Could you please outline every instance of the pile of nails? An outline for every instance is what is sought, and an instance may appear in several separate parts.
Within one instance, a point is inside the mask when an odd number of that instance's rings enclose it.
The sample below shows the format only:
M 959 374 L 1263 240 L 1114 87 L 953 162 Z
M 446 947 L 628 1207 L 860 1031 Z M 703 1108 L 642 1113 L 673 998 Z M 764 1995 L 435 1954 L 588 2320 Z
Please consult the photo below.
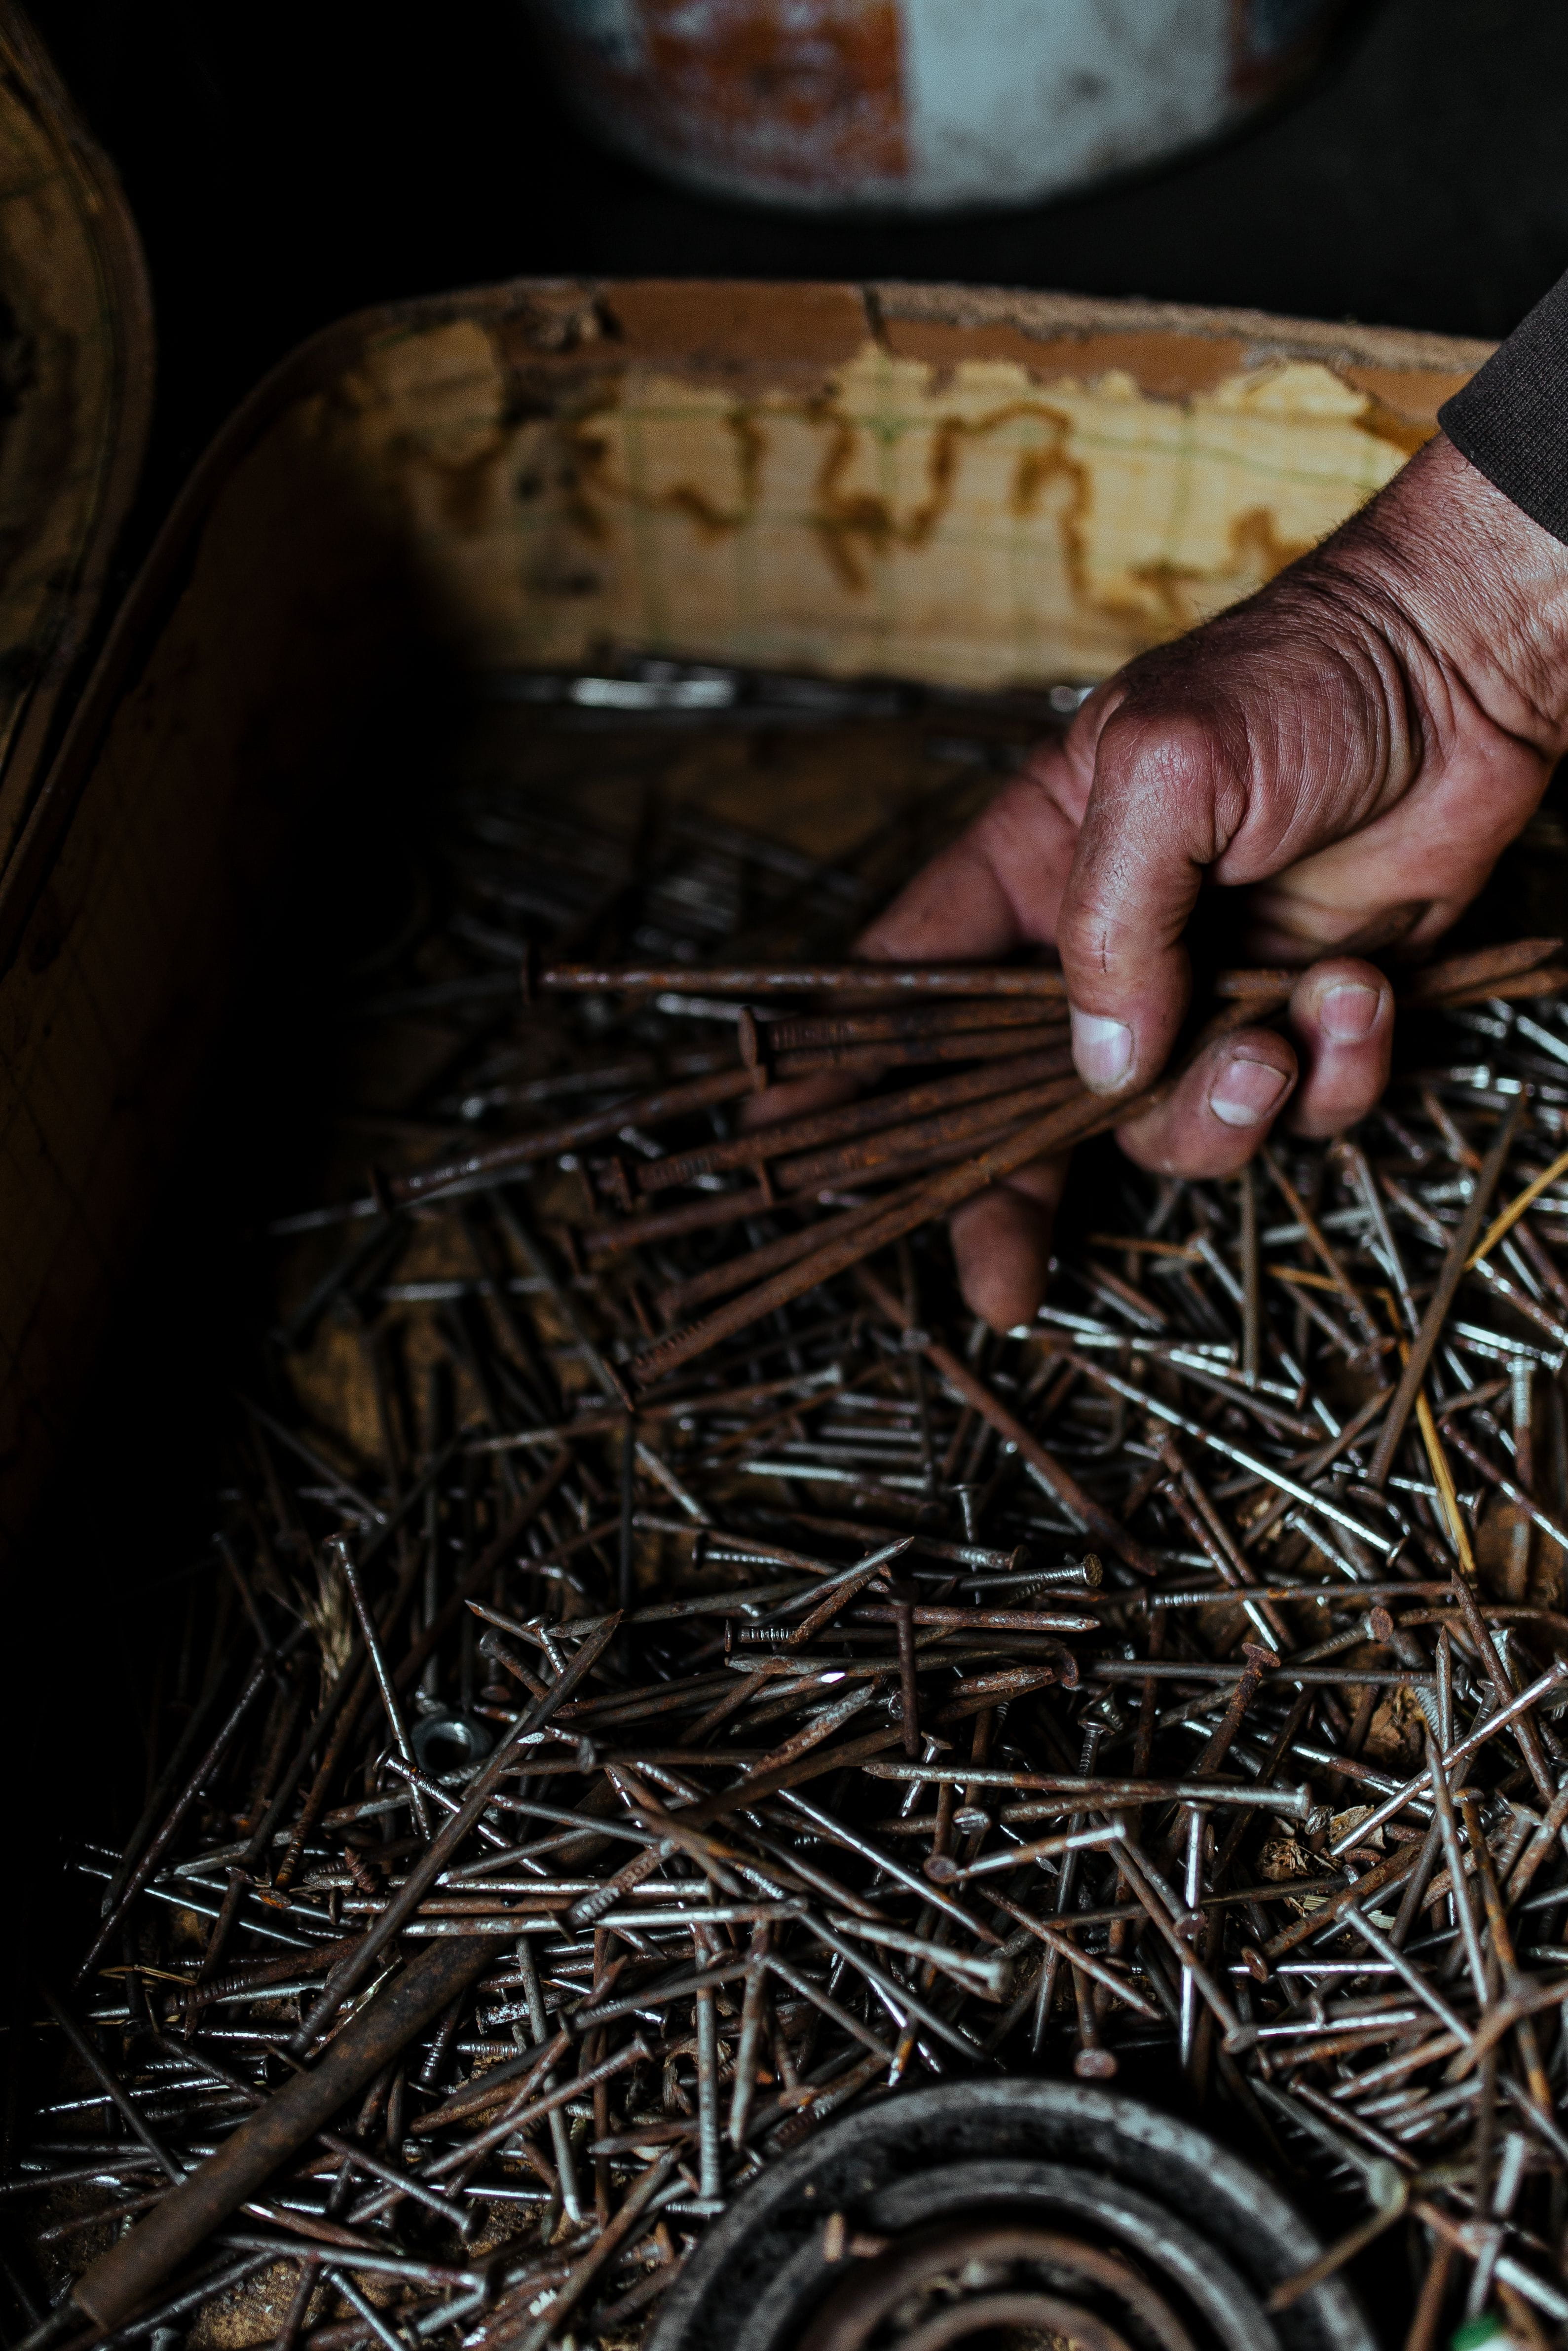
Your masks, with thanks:
M 1277 1144 L 1237 1180 L 1149 1179 L 1101 1146 L 1093 1214 L 1064 1249 L 1038 1322 L 999 1337 L 958 1305 L 941 1217 L 997 1174 L 1107 1123 L 1071 1077 L 1056 973 L 722 964 L 707 937 L 654 963 L 528 960 L 522 994 L 486 1012 L 445 1094 L 513 1130 L 373 1177 L 367 1197 L 283 1220 L 289 1261 L 268 1401 L 248 1403 L 212 1560 L 210 1662 L 141 1822 L 121 1849 L 78 1851 L 103 1904 L 74 1981 L 46 1994 L 37 2103 L 0 2193 L 32 2214 L 35 2343 L 172 2343 L 226 2311 L 225 2339 L 319 2351 L 540 2351 L 549 2340 L 633 2337 L 703 2231 L 758 2172 L 853 2103 L 998 2067 L 1139 2084 L 1163 2068 L 1339 2217 L 1339 2239 L 1281 2305 L 1387 2231 L 1411 2267 L 1416 2350 L 1491 2312 L 1534 2342 L 1567 2321 L 1568 2136 L 1558 2117 L 1568 2066 L 1568 1009 L 1549 940 L 1448 960 L 1407 983 L 1400 1073 L 1385 1104 L 1334 1145 Z M 747 1124 L 758 1095 L 826 1068 L 861 1090 L 828 1109 Z M 1218 1019 L 1268 1017 L 1289 976 L 1222 974 Z M 428 1009 L 429 986 L 380 999 L 387 1025 Z M 542 886 L 525 841 L 516 887 Z

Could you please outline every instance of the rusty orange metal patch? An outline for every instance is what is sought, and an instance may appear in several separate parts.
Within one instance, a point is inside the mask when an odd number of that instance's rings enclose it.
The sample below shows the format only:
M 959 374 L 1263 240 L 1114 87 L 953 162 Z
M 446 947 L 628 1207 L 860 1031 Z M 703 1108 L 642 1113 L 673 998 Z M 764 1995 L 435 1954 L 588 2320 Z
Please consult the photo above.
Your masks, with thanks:
M 635 30 L 635 62 L 624 52 L 612 67 L 601 53 L 595 61 L 598 78 L 614 80 L 617 110 L 651 144 L 695 172 L 815 193 L 864 191 L 868 181 L 900 182 L 909 162 L 902 85 L 899 0 L 632 0 L 621 2 Z

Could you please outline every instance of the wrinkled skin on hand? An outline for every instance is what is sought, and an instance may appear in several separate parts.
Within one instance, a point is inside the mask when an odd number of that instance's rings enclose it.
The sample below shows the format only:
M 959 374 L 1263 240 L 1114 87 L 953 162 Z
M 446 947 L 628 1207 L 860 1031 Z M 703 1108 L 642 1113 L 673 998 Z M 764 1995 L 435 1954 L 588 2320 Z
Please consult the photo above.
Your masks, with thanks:
M 1042 745 L 965 835 L 916 876 L 859 944 L 863 955 L 894 960 L 999 959 L 1022 945 L 1056 946 L 1067 977 L 1079 1072 L 1100 1092 L 1152 1082 L 1170 1052 L 1191 992 L 1183 932 L 1204 885 L 1246 891 L 1242 952 L 1252 961 L 1301 966 L 1283 1034 L 1245 1028 L 1207 1049 L 1156 1108 L 1117 1130 L 1122 1146 L 1139 1165 L 1180 1176 L 1216 1176 L 1238 1171 L 1282 1117 L 1292 1132 L 1320 1137 L 1354 1123 L 1375 1102 L 1388 1077 L 1395 1008 L 1388 980 L 1364 956 L 1388 946 L 1424 950 L 1469 903 L 1534 809 L 1568 737 L 1568 549 L 1533 523 L 1439 436 L 1343 529 L 1242 605 L 1126 666 L 1086 701 L 1064 742 Z M 1064 1162 L 1040 1161 L 964 1205 L 951 1228 L 966 1301 L 998 1331 L 1030 1319 L 1041 1300 Z M 805 1089 L 781 1089 L 768 1115 L 804 1106 Z

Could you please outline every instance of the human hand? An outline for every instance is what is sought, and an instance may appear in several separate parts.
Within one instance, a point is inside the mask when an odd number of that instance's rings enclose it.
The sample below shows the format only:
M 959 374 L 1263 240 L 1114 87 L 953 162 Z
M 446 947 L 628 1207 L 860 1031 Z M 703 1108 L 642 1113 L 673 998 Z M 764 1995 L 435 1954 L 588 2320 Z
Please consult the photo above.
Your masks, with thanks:
M 1239 1029 L 1203 1050 L 1157 1106 L 1117 1130 L 1122 1146 L 1142 1166 L 1208 1177 L 1238 1171 L 1286 1111 L 1293 1132 L 1320 1136 L 1351 1124 L 1374 1103 L 1388 1075 L 1395 1008 L 1389 982 L 1364 955 L 1389 946 L 1423 949 L 1457 917 L 1534 809 L 1568 737 L 1568 548 L 1531 520 L 1439 436 L 1341 531 L 1242 605 L 1127 665 L 1087 701 L 1063 743 L 1043 745 L 963 837 L 916 877 L 859 943 L 863 956 L 895 960 L 998 959 L 1021 945 L 1056 945 L 1067 977 L 1079 1073 L 1096 1092 L 1133 1092 L 1159 1074 L 1185 1014 L 1191 985 L 1183 932 L 1205 883 L 1247 891 L 1243 952 L 1250 960 L 1302 967 L 1288 1008 L 1289 1037 L 1261 1027 Z M 1042 1298 L 1063 1161 L 1040 1162 L 964 1204 L 951 1224 L 960 1283 L 968 1306 L 999 1330 L 1030 1319 Z

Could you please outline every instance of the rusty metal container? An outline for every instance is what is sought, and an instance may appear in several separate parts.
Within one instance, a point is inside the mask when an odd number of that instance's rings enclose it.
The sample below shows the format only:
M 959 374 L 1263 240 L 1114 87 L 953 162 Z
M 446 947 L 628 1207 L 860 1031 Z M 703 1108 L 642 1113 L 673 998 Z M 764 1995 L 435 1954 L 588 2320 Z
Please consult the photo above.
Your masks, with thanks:
M 802 209 L 867 208 L 904 212 L 1030 204 L 1162 159 L 1234 125 L 1311 65 L 1339 0 L 526 0 L 555 54 L 561 84 L 580 114 L 622 152 L 702 192 Z

